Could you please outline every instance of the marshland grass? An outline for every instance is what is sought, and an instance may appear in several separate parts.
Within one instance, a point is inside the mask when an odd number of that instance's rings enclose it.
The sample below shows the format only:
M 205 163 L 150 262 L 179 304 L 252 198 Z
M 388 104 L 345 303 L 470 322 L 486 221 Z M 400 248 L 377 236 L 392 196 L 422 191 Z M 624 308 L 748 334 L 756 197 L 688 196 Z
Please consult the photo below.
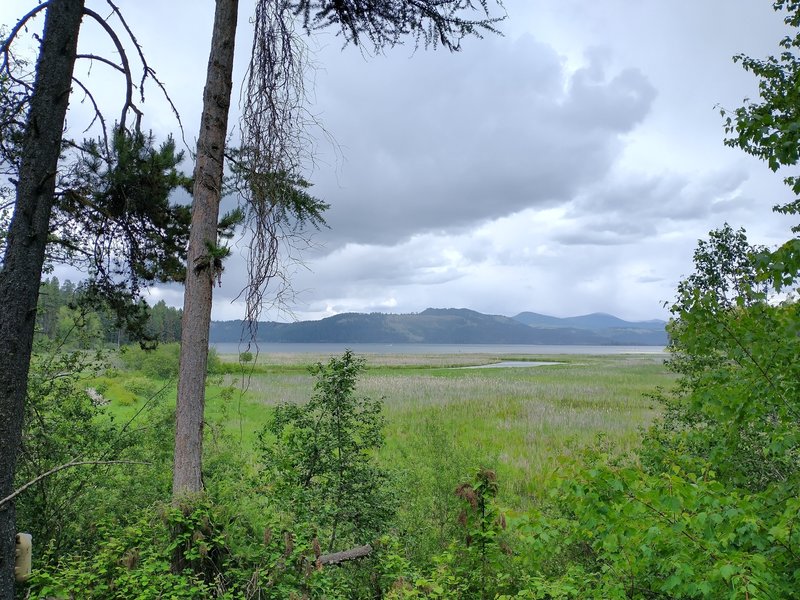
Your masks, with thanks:
M 368 355 L 367 368 L 359 383 L 358 394 L 383 399 L 386 422 L 386 443 L 379 460 L 406 474 L 406 486 L 425 487 L 438 480 L 451 489 L 481 464 L 498 470 L 504 499 L 513 504 L 524 504 L 536 497 L 544 482 L 560 470 L 562 458 L 573 454 L 602 436 L 620 450 L 634 449 L 641 438 L 641 429 L 650 423 L 659 408 L 645 395 L 670 384 L 671 378 L 663 364 L 664 355 L 619 355 L 495 356 L 490 354 L 433 355 Z M 306 367 L 329 357 L 298 355 L 260 356 L 254 372 L 225 376 L 220 383 L 237 389 L 228 412 L 229 426 L 238 430 L 247 445 L 267 420 L 270 407 L 282 402 L 304 402 L 312 392 L 314 381 Z M 554 362 L 545 366 L 481 369 L 460 368 L 509 360 Z M 222 358 L 235 363 L 236 356 Z
M 398 474 L 403 486 L 417 501 L 412 509 L 446 515 L 454 487 L 482 465 L 498 470 L 503 503 L 520 507 L 536 500 L 549 479 L 561 471 L 562 462 L 602 436 L 618 450 L 636 449 L 642 431 L 655 417 L 659 408 L 645 395 L 672 383 L 660 354 L 616 355 L 494 355 L 489 354 L 369 355 L 356 393 L 384 400 L 386 443 L 378 458 Z M 254 363 L 238 366 L 236 355 L 222 356 L 228 374 L 209 377 L 205 415 L 210 437 L 224 431 L 240 444 L 243 452 L 255 454 L 256 441 L 274 406 L 281 402 L 303 403 L 311 396 L 315 381 L 308 368 L 317 362 L 327 362 L 329 355 L 271 354 L 259 356 Z M 481 369 L 463 368 L 512 360 L 552 362 L 543 366 Z M 111 398 L 111 413 L 124 420 L 141 407 L 141 401 L 125 406 Z M 163 404 L 174 404 L 175 384 L 165 387 Z

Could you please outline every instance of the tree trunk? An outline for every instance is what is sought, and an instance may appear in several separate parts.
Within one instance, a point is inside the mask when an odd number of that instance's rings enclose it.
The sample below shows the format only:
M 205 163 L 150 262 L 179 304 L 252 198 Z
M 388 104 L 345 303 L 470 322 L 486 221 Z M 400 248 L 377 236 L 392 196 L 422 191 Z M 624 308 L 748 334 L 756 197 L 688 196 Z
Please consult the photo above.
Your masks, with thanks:
M 0 402 L 0 498 L 12 493 L 17 455 L 21 439 L 29 366 L 31 357 L 37 303 L 55 187 L 55 180 L 84 4 L 84 0 L 52 0 L 48 6 L 22 149 L 15 207 L 0 275 Z M 15 518 L 14 501 L 0 506 L 0 600 L 12 600 L 14 596 Z
M 217 0 L 212 40 L 203 100 L 203 108 L 196 160 L 192 217 L 187 262 L 176 417 L 176 429 L 173 476 L 173 498 L 202 490 L 201 469 L 204 405 L 210 319 L 212 303 L 212 290 L 217 271 L 214 258 L 208 251 L 217 245 L 217 227 L 222 184 L 224 152 L 232 87 L 232 74 L 238 6 L 238 0 Z

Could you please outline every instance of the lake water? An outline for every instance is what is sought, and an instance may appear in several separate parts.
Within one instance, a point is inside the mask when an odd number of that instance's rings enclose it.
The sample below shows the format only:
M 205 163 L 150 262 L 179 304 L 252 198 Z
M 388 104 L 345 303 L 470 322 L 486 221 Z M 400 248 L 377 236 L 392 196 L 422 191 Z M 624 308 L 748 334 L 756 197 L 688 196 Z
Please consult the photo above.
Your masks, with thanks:
M 502 361 L 496 363 L 458 367 L 464 369 L 477 369 L 500 368 L 521 368 L 545 366 L 559 365 L 566 364 L 562 362 L 550 361 L 547 362 L 543 361 Z
M 468 345 L 446 344 L 387 344 L 303 343 L 261 343 L 256 346 L 260 355 L 272 353 L 281 354 L 288 353 L 338 355 L 349 349 L 358 354 L 420 354 L 424 355 L 465 354 L 522 355 L 584 354 L 595 355 L 626 354 L 660 354 L 665 352 L 665 348 L 658 346 L 602 346 L 580 345 L 526 345 L 480 344 Z M 237 354 L 247 350 L 247 344 L 239 343 L 211 343 L 219 354 Z M 255 344 L 249 351 L 256 352 Z

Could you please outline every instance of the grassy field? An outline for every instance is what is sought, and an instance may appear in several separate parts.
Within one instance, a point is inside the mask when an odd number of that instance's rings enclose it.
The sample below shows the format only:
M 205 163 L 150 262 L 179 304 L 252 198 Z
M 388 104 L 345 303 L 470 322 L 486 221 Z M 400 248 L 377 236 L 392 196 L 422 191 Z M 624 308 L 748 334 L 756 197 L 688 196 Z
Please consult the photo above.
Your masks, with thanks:
M 668 387 L 672 381 L 659 354 L 607 355 L 502 356 L 469 354 L 461 355 L 366 355 L 367 367 L 359 381 L 357 394 L 383 400 L 385 444 L 376 457 L 389 474 L 397 509 L 392 526 L 393 534 L 403 541 L 404 552 L 422 565 L 460 536 L 458 518 L 463 503 L 454 492 L 460 483 L 472 480 L 480 467 L 497 472 L 500 504 L 509 516 L 541 503 L 559 477 L 570 475 L 573 459 L 602 435 L 607 445 L 622 451 L 637 448 L 642 431 L 658 413 L 659 407 L 646 395 L 661 387 Z M 206 468 L 218 501 L 231 504 L 257 522 L 263 509 L 251 484 L 259 479 L 257 440 L 277 403 L 303 403 L 312 396 L 315 380 L 308 368 L 316 362 L 328 362 L 329 356 L 272 354 L 259 356 L 255 364 L 238 365 L 237 356 L 222 356 L 221 373 L 209 377 L 206 400 Z M 110 402 L 108 411 L 122 424 L 140 411 L 136 427 L 146 427 L 150 418 L 171 418 L 162 411 L 175 404 L 175 384 L 155 377 L 164 361 L 151 354 L 148 368 L 119 364 L 94 382 Z M 549 362 L 542 366 L 490 368 L 470 367 L 511 360 Z M 229 473 L 231 453 L 245 462 L 235 462 L 236 473 Z M 160 439 L 167 454 L 171 440 Z M 161 349 L 167 357 L 175 349 Z M 229 477 L 243 484 L 231 486 Z M 150 417 L 148 407 L 157 408 Z
M 358 393 L 384 400 L 386 421 L 386 446 L 381 456 L 383 461 L 423 479 L 440 477 L 445 473 L 469 473 L 482 464 L 497 469 L 505 498 L 514 504 L 536 495 L 539 485 L 559 469 L 559 459 L 594 441 L 600 433 L 623 450 L 637 445 L 641 428 L 649 424 L 658 409 L 645 394 L 671 382 L 663 364 L 663 355 L 549 356 L 502 356 L 502 360 L 530 360 L 559 362 L 548 366 L 477 369 L 466 367 L 500 361 L 500 357 L 485 355 L 367 355 L 368 368 L 359 385 Z M 305 367 L 325 358 L 305 355 L 272 355 L 259 358 L 256 374 L 224 376 L 222 384 L 236 389 L 225 417 L 226 426 L 238 432 L 247 447 L 268 416 L 266 408 L 281 402 L 302 402 L 310 396 L 314 382 Z M 211 410 L 217 405 L 212 389 Z
M 502 497 L 509 505 L 524 505 L 535 498 L 544 481 L 560 471 L 560 458 L 570 456 L 602 435 L 621 449 L 636 448 L 642 427 L 647 426 L 659 409 L 645 394 L 672 381 L 663 364 L 663 355 L 567 355 L 551 356 L 433 355 L 367 355 L 367 369 L 360 382 L 358 394 L 383 399 L 386 422 L 386 444 L 379 459 L 399 473 L 407 489 L 438 488 L 441 496 L 482 465 L 498 470 Z M 314 381 L 307 367 L 329 357 L 304 354 L 261 355 L 252 369 L 246 364 L 239 373 L 211 377 L 207 397 L 206 419 L 212 430 L 225 429 L 241 442 L 244 450 L 250 452 L 274 405 L 283 402 L 304 402 L 312 393 Z M 476 369 L 470 367 L 504 360 L 553 362 L 546 366 Z M 112 412 L 125 419 L 140 408 L 140 401 L 123 407 L 112 400 Z M 222 356 L 230 371 L 236 371 L 236 356 Z M 166 403 L 174 402 L 174 384 L 166 390 Z

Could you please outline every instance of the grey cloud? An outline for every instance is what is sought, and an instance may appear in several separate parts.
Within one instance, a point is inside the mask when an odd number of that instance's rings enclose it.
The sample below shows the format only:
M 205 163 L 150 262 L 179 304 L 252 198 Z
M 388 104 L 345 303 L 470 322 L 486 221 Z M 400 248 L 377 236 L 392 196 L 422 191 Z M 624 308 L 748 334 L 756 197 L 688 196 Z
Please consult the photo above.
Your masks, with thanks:
M 635 281 L 639 283 L 658 283 L 663 282 L 666 280 L 664 277 L 654 276 L 641 276 L 636 278 L 635 277 Z
M 736 211 L 744 210 L 760 205 L 764 205 L 764 201 L 758 201 L 754 198 L 748 195 L 738 194 L 727 198 L 720 199 L 711 203 L 710 208 L 710 213 L 728 215 Z
M 666 174 L 630 180 L 605 182 L 586 191 L 572 203 L 569 215 L 572 224 L 569 230 L 556 235 L 556 239 L 566 244 L 628 244 L 668 231 L 683 228 L 685 223 L 702 221 L 712 214 L 730 215 L 746 206 L 739 191 L 748 176 L 740 170 L 730 170 L 692 179 L 685 175 Z
M 644 236 L 639 232 L 633 232 L 625 233 L 608 229 L 600 230 L 593 228 L 585 228 L 581 226 L 569 231 L 557 235 L 553 238 L 562 244 L 571 245 L 609 246 L 630 244 L 640 240 Z
M 298 272 L 293 281 L 296 290 L 308 290 L 300 295 L 300 301 L 312 301 L 318 294 L 317 290 L 324 290 L 326 304 L 337 305 L 336 298 L 362 298 L 368 303 L 370 298 L 379 297 L 395 289 L 406 289 L 417 286 L 421 288 L 434 287 L 450 284 L 466 276 L 465 272 L 444 258 L 436 240 L 414 240 L 402 246 L 396 247 L 347 245 L 309 263 L 312 271 Z
M 617 132 L 629 131 L 646 116 L 656 95 L 656 90 L 640 70 L 628 68 L 608 80 L 605 71 L 605 61 L 602 54 L 596 51 L 589 54 L 590 62 L 588 66 L 578 70 L 571 78 L 569 96 L 564 108 L 573 122 L 584 127 L 607 129 Z
M 452 231 L 532 207 L 543 207 L 566 202 L 582 188 L 606 176 L 620 149 L 619 135 L 630 131 L 649 111 L 655 92 L 641 73 L 630 69 L 609 77 L 599 62 L 567 79 L 561 59 L 552 49 L 526 36 L 515 40 L 485 40 L 456 55 L 418 53 L 412 58 L 395 53 L 363 63 L 334 56 L 325 70 L 331 75 L 319 81 L 317 94 L 325 123 L 343 146 L 346 160 L 338 177 L 329 171 L 317 171 L 317 193 L 332 204 L 329 216 L 330 229 L 324 236 L 332 248 L 347 241 L 391 245 L 421 231 Z

